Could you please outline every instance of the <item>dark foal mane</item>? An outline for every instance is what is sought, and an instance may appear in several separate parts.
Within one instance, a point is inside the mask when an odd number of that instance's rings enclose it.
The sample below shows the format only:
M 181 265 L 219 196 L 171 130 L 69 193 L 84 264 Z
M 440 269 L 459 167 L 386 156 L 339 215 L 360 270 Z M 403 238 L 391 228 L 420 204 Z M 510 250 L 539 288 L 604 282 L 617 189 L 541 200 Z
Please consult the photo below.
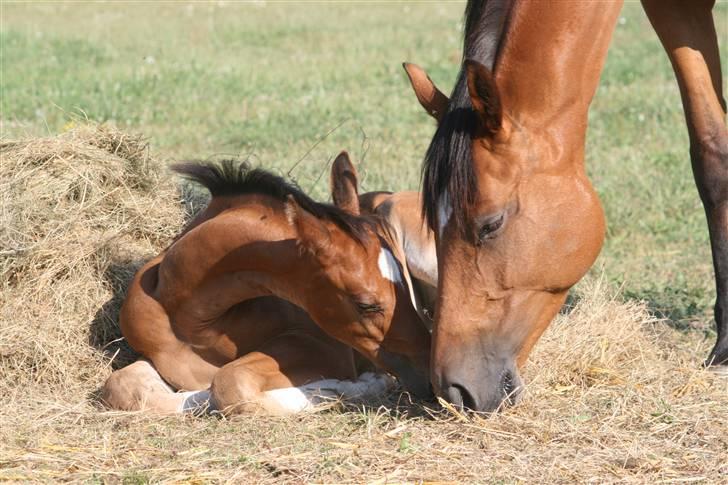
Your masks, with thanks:
M 471 151 L 472 140 L 475 136 L 478 123 L 468 92 L 465 69 L 461 69 L 450 98 L 448 109 L 440 122 L 425 156 L 422 169 L 423 213 L 430 228 L 435 229 L 437 225 L 437 212 L 439 204 L 448 203 L 452 210 L 452 218 L 459 228 L 463 228 L 468 209 L 475 201 L 478 193 Z M 493 71 L 512 0 L 469 0 L 465 10 L 465 23 L 463 58 L 476 60 Z M 446 193 L 448 200 L 441 200 Z
M 373 224 L 368 218 L 353 215 L 333 205 L 314 201 L 292 182 L 261 168 L 252 168 L 246 161 L 224 160 L 217 163 L 199 162 L 185 162 L 173 165 L 172 170 L 187 179 L 204 186 L 213 197 L 253 194 L 266 195 L 283 202 L 291 195 L 299 206 L 317 218 L 332 222 L 362 245 L 366 242 Z

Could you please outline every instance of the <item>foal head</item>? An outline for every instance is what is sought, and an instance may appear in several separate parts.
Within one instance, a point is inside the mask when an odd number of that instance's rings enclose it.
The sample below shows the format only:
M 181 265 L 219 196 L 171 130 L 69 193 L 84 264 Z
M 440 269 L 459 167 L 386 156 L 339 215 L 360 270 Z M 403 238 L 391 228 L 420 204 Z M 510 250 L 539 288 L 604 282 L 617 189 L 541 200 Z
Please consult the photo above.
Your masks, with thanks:
M 403 268 L 386 243 L 377 233 L 374 223 L 365 225 L 365 232 L 357 239 L 333 223 L 315 216 L 302 208 L 294 198 L 290 196 L 286 209 L 290 223 L 295 227 L 302 258 L 315 260 L 315 274 L 307 275 L 310 279 L 301 281 L 301 289 L 306 292 L 306 310 L 324 331 L 354 348 L 382 368 L 396 375 L 408 391 L 423 397 L 430 394 L 429 373 L 430 336 L 411 303 L 404 278 Z M 349 214 L 353 219 L 358 216 Z
M 531 349 L 564 302 L 569 288 L 585 274 L 600 251 L 605 229 L 601 205 L 579 162 L 583 152 L 563 153 L 566 144 L 557 132 L 527 130 L 503 102 L 491 71 L 476 62 L 467 61 L 451 100 L 444 96 L 420 68 L 404 65 L 420 102 L 438 121 L 438 128 L 427 153 L 423 170 L 423 212 L 436 237 L 439 275 L 431 360 L 431 380 L 436 393 L 452 403 L 476 410 L 491 411 L 514 400 L 522 384 L 518 372 Z
M 203 218 L 213 217 L 217 213 L 235 212 L 235 223 L 225 230 L 244 234 L 245 245 L 260 248 L 252 260 L 242 261 L 245 277 L 240 278 L 241 284 L 254 287 L 258 294 L 273 294 L 301 306 L 326 333 L 354 348 L 382 368 L 398 376 L 404 387 L 412 393 L 423 396 L 430 395 L 429 360 L 430 337 L 402 288 L 403 270 L 384 240 L 378 235 L 376 222 L 358 215 L 358 203 L 354 198 L 346 205 L 348 187 L 335 199 L 340 207 L 315 202 L 296 187 L 270 173 L 228 161 L 218 165 L 187 164 L 175 167 L 181 174 L 206 186 L 214 196 Z

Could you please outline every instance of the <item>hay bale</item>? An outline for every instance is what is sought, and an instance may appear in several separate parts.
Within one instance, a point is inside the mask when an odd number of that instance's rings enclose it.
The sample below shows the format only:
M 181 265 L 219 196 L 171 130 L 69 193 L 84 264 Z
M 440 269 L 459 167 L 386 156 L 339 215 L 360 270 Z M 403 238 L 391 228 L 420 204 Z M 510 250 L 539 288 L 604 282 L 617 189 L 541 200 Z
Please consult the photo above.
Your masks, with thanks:
M 120 336 L 117 321 L 118 310 L 128 281 L 140 263 L 164 247 L 177 232 L 183 222 L 184 212 L 175 186 L 150 156 L 148 145 L 142 135 L 131 135 L 107 126 L 84 125 L 56 137 L 0 142 L 0 360 L 0 389 L 21 388 L 38 396 L 50 393 L 64 401 L 96 387 L 109 374 L 109 357 L 118 351 L 117 361 L 124 362 L 134 357 L 132 351 L 117 344 L 107 345 Z

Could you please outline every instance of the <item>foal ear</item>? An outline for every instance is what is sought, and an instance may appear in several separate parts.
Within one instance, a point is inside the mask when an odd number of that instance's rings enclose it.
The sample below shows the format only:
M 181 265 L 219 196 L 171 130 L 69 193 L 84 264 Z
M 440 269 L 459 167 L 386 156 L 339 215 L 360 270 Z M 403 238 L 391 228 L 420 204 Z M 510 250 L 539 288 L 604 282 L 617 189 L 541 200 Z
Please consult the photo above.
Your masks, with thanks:
M 447 96 L 441 92 L 423 69 L 417 65 L 405 62 L 403 65 L 418 100 L 424 109 L 439 122 L 441 121 L 448 108 L 449 100 Z
M 483 129 L 492 135 L 496 133 L 502 128 L 502 108 L 498 91 L 493 75 L 485 66 L 476 61 L 470 60 L 465 60 L 464 65 L 466 72 L 468 89 L 470 96 L 473 108 L 479 116 Z
M 285 208 L 286 215 L 290 224 L 296 229 L 298 242 L 303 249 L 310 252 L 317 257 L 325 253 L 331 247 L 331 235 L 327 227 L 317 217 L 300 207 L 292 195 L 288 195 Z
M 330 182 L 332 197 L 334 205 L 351 214 L 356 215 L 360 214 L 358 191 L 358 179 L 357 172 L 346 151 L 342 151 L 334 161 L 331 169 Z

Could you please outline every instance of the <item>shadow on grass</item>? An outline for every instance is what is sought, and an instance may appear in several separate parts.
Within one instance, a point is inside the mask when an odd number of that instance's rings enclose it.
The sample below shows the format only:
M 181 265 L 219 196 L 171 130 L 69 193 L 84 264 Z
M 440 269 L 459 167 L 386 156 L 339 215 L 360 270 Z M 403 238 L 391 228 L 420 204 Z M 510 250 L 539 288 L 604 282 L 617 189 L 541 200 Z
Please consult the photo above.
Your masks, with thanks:
M 429 420 L 440 419 L 444 417 L 446 412 L 434 398 L 428 399 L 417 399 L 401 389 L 397 388 L 382 396 L 364 401 L 337 401 L 331 404 L 331 408 L 319 411 L 325 413 L 348 414 L 359 415 L 365 422 L 371 415 L 385 414 L 389 417 L 401 420 L 417 418 Z
M 708 302 L 709 298 L 702 287 L 674 286 L 670 287 L 658 288 L 649 287 L 633 289 L 625 289 L 623 293 L 625 299 L 634 299 L 646 302 L 648 311 L 654 316 L 669 326 L 681 332 L 699 331 L 707 335 L 715 335 L 715 325 L 713 320 L 712 309 Z
M 135 361 L 140 356 L 128 344 L 121 333 L 119 326 L 119 313 L 126 295 L 127 289 L 137 270 L 150 259 L 131 256 L 121 256 L 111 248 L 109 257 L 112 261 L 103 272 L 103 277 L 106 284 L 112 291 L 112 297 L 98 309 L 90 325 L 89 344 L 100 351 L 111 360 L 111 366 L 114 371 L 124 367 Z M 193 217 L 207 205 L 210 196 L 193 184 L 183 181 L 179 186 L 179 193 L 185 215 L 180 231 L 191 221 Z M 106 249 L 101 247 L 102 253 Z

